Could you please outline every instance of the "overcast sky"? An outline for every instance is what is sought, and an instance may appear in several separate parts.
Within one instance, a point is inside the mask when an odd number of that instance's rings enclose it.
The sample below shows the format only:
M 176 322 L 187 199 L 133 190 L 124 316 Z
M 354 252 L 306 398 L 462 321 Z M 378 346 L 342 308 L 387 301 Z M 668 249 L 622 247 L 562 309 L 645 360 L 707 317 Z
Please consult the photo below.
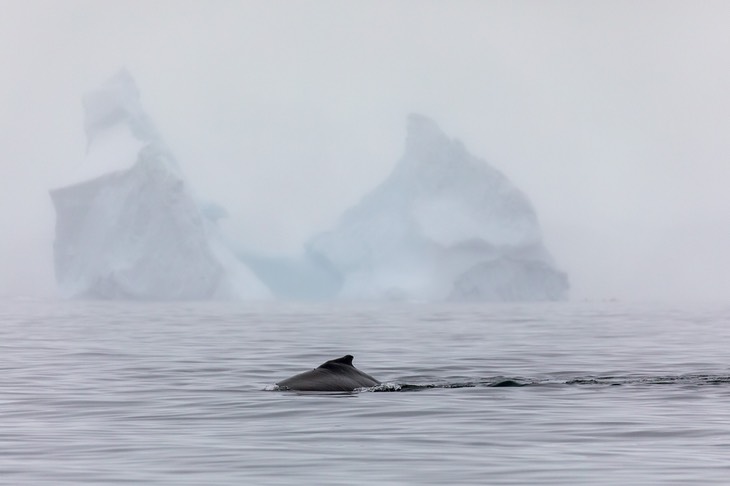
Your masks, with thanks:
M 361 1 L 206 1 L 0 0 L 0 294 L 54 296 L 52 247 L 55 216 L 48 194 L 85 155 L 81 96 L 124 66 L 136 78 L 146 107 L 198 193 L 225 206 L 231 214 L 226 227 L 251 246 L 294 253 L 312 233 L 330 227 L 341 212 L 387 176 L 403 152 L 406 114 L 416 111 L 432 118 L 451 136 L 504 173 L 529 196 L 537 210 L 548 248 L 571 279 L 573 299 L 674 300 L 730 300 L 730 23 L 730 1 Z

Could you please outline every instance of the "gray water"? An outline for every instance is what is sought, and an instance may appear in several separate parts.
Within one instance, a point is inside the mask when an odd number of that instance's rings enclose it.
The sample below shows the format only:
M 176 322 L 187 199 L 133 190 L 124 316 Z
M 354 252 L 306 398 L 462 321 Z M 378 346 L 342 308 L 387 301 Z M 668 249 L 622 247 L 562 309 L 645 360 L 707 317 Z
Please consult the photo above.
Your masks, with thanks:
M 730 479 L 730 306 L 659 306 L 594 303 L 479 305 L 174 304 L 5 301 L 0 302 L 0 483 L 16 485 L 107 484 L 183 485 L 301 484 L 728 484 Z M 275 382 L 345 354 L 355 355 L 355 366 L 387 383 L 378 389 L 339 394 L 272 391 Z

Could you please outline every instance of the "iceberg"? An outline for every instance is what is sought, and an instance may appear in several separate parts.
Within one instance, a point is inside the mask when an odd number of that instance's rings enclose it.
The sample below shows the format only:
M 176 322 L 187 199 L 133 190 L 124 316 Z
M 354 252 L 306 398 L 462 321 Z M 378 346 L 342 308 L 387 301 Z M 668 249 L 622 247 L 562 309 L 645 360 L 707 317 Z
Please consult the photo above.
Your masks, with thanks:
M 567 297 L 568 277 L 556 267 L 543 242 L 537 216 L 529 200 L 502 173 L 468 152 L 461 142 L 448 138 L 431 119 L 418 115 L 409 116 L 405 152 L 388 178 L 342 215 L 333 229 L 310 238 L 299 257 L 263 256 L 247 250 L 234 250 L 217 225 L 228 213 L 213 202 L 200 200 L 141 103 L 136 83 L 125 70 L 83 98 L 87 147 L 83 161 L 68 172 L 68 182 L 49 192 L 56 211 L 54 259 L 57 282 L 62 296 L 81 298 L 155 300 L 266 299 L 273 295 L 287 299 L 502 301 L 557 300 Z
M 469 153 L 460 141 L 449 139 L 432 120 L 420 115 L 411 115 L 408 119 L 405 153 L 388 178 L 368 194 L 356 205 L 345 212 L 332 230 L 313 237 L 305 246 L 308 259 L 317 262 L 336 274 L 341 283 L 336 292 L 337 297 L 347 299 L 440 300 L 463 301 L 525 301 L 558 300 L 566 298 L 569 285 L 566 274 L 555 268 L 552 258 L 543 243 L 537 216 L 528 198 L 499 171 Z
M 84 97 L 87 154 L 82 164 L 70 173 L 76 182 L 49 192 L 57 215 L 54 256 L 56 278 L 61 294 L 66 297 L 79 298 L 150 300 L 266 299 L 270 296 L 269 290 L 228 247 L 215 222 L 226 213 L 214 204 L 198 202 L 173 155 L 142 107 L 138 90 L 132 77 L 125 71 L 121 71 L 102 86 Z

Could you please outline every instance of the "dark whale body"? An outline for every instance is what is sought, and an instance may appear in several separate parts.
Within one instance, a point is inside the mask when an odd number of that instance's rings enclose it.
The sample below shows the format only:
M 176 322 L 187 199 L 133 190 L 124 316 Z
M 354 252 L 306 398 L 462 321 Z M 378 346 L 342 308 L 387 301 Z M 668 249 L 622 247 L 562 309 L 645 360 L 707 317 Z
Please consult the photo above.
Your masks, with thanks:
M 278 388 L 286 390 L 309 391 L 352 391 L 358 388 L 377 386 L 381 383 L 371 376 L 359 370 L 353 366 L 353 355 L 347 355 L 340 358 L 328 361 L 313 370 L 301 373 L 277 383 Z

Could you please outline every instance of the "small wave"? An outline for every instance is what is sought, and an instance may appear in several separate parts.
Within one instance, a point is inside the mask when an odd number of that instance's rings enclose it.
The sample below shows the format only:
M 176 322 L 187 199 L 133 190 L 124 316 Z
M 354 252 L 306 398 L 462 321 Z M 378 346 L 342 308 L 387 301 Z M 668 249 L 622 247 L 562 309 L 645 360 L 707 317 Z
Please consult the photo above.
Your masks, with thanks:
M 730 375 L 694 374 L 668 375 L 646 376 L 627 375 L 621 376 L 614 375 L 606 376 L 595 375 L 579 376 L 562 380 L 548 379 L 511 378 L 500 376 L 483 379 L 432 383 L 409 383 L 387 382 L 374 387 L 362 388 L 346 393 L 365 392 L 409 392 L 436 389 L 452 389 L 486 387 L 506 388 L 515 387 L 554 386 L 639 386 L 662 385 L 688 385 L 699 386 L 726 385 L 730 384 Z M 263 391 L 289 391 L 285 388 L 281 388 L 277 385 L 266 385 Z
M 697 386 L 730 384 L 730 375 L 694 374 L 687 374 L 685 375 L 630 376 L 597 376 L 577 377 L 565 381 L 564 384 L 569 385 L 595 385 L 599 386 L 644 385 L 695 385 Z
M 402 385 L 395 383 L 382 383 L 380 385 L 366 389 L 365 391 L 378 392 L 396 392 L 402 390 Z
M 510 378 L 501 376 L 484 379 L 433 383 L 409 383 L 387 382 L 374 387 L 358 389 L 354 392 L 409 392 L 436 389 L 451 389 L 489 387 L 507 388 L 511 387 L 558 386 L 640 386 L 667 385 L 714 386 L 730 384 L 730 375 L 694 374 L 672 375 L 640 376 L 632 375 L 618 376 L 614 375 L 608 376 L 593 375 L 581 376 L 559 380 L 549 379 Z M 264 388 L 265 391 L 277 391 L 286 390 L 274 385 L 269 385 Z
M 378 392 L 418 391 L 432 389 L 450 389 L 463 388 L 486 387 L 520 387 L 528 385 L 530 383 L 516 379 L 498 377 L 487 380 L 441 383 L 409 384 L 411 383 L 384 383 L 378 386 L 367 389 L 367 391 Z

